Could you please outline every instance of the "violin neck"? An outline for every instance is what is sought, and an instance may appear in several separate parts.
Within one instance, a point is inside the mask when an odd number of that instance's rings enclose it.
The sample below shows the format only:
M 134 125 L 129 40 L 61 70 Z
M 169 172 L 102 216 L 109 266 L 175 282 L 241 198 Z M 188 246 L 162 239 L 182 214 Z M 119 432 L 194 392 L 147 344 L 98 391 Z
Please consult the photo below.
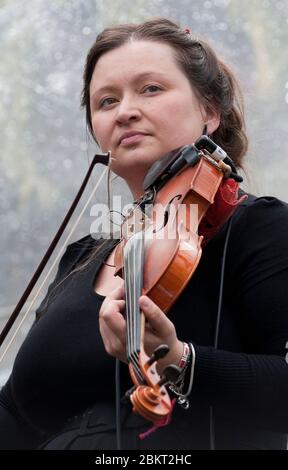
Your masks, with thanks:
M 126 323 L 127 327 L 126 332 L 126 339 L 127 357 L 128 363 L 132 364 L 138 382 L 142 384 L 143 380 L 142 373 L 139 364 L 139 354 L 141 347 L 141 343 L 143 336 L 143 330 L 145 323 L 143 319 L 143 313 L 141 313 L 138 300 L 142 293 L 143 283 L 144 255 L 145 246 L 144 241 L 144 231 L 139 231 L 129 238 L 124 247 L 123 257 L 124 263 L 124 275 L 126 302 Z

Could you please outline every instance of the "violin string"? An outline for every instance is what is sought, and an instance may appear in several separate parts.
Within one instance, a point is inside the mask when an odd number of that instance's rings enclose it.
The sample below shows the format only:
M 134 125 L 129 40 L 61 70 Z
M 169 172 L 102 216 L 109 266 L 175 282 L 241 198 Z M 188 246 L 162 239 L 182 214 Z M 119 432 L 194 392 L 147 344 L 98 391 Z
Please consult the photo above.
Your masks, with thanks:
M 109 162 L 107 176 L 107 191 L 108 207 L 109 213 L 110 215 L 111 209 L 111 171 L 110 164 L 111 162 L 109 158 Z M 109 216 L 109 229 L 110 237 L 112 237 L 112 228 L 111 217 Z
M 134 281 L 136 286 L 135 293 L 135 312 L 136 320 L 135 318 L 136 325 L 135 340 L 136 344 L 135 345 L 135 349 L 137 352 L 137 362 L 141 346 L 140 339 L 141 341 L 141 334 L 140 313 L 140 309 L 138 300 L 141 294 L 142 290 L 142 278 L 141 274 L 142 264 L 141 262 L 142 258 L 142 229 L 137 234 L 137 240 L 136 238 L 137 246 L 136 253 L 137 257 L 134 262 Z
M 134 305 L 133 301 L 134 297 L 134 288 L 132 275 L 133 273 L 133 268 L 131 268 L 132 261 L 131 258 L 133 258 L 134 242 L 133 238 L 130 241 L 130 248 L 128 257 L 129 269 L 129 277 L 130 295 L 129 299 L 130 303 L 131 321 L 131 354 L 133 363 L 135 362 L 134 359 L 134 340 L 135 336 L 134 327 Z
M 21 320 L 14 333 L 9 341 L 0 358 L 0 364 L 13 343 L 17 335 L 23 324 L 33 307 L 35 302 L 37 299 L 42 289 L 55 266 L 57 264 L 78 225 L 83 215 L 96 192 L 104 176 L 108 169 L 106 167 L 101 174 L 95 187 L 91 193 L 81 212 L 68 235 L 65 240 L 60 249 L 55 259 L 47 273 L 44 279 L 32 300 L 27 310 L 23 316 Z
M 131 244 L 132 240 L 130 238 L 125 246 L 124 250 L 125 280 L 126 303 L 127 313 L 127 331 L 126 336 L 127 334 L 128 355 L 128 359 L 134 367 L 133 355 L 132 357 L 133 349 L 133 324 L 132 305 L 131 301 L 132 297 L 131 290 L 132 287 L 131 282 L 130 255 L 131 257 Z
M 138 364 L 137 357 L 137 303 L 136 305 L 137 299 L 137 284 L 135 275 L 136 265 L 136 243 L 137 241 L 135 237 L 133 240 L 133 247 L 131 255 L 131 263 L 132 267 L 131 274 L 131 280 L 133 287 L 132 307 L 133 317 L 133 354 L 134 362 Z
M 131 239 L 129 239 L 127 248 L 127 270 L 128 274 L 127 279 L 129 295 L 128 301 L 129 303 L 129 310 L 130 314 L 129 321 L 129 333 L 130 353 L 130 362 L 134 363 L 133 362 L 133 358 L 132 356 L 133 350 L 133 321 L 132 312 L 131 297 L 132 299 L 131 292 L 131 287 L 132 289 L 131 282 L 131 271 L 130 266 L 131 246 Z
M 138 352 L 139 350 L 137 342 L 138 336 L 138 308 L 137 301 L 139 296 L 138 295 L 137 281 L 136 272 L 136 246 L 137 240 L 136 238 L 132 241 L 134 241 L 133 260 L 132 259 L 133 265 L 132 273 L 133 277 L 133 284 L 134 288 L 133 297 L 133 319 L 134 323 L 133 325 L 134 329 L 133 332 L 134 336 L 133 353 L 134 361 L 137 365 L 137 367 L 139 367 Z
M 136 289 L 134 273 L 135 273 L 135 239 L 133 236 L 132 242 L 132 246 L 130 260 L 130 265 L 132 265 L 132 268 L 130 274 L 130 281 L 132 286 L 132 290 L 133 294 L 131 298 L 132 312 L 132 329 L 133 333 L 132 336 L 132 351 L 133 363 L 137 365 L 138 368 L 138 366 L 136 350 L 136 328 L 135 307 L 135 301 L 136 293 L 135 289 Z
M 133 266 L 132 273 L 132 282 L 134 287 L 133 294 L 133 333 L 134 337 L 133 350 L 133 356 L 134 362 L 137 366 L 140 371 L 142 379 L 143 380 L 142 373 L 139 364 L 139 354 L 141 346 L 141 338 L 140 309 L 139 305 L 138 300 L 141 294 L 142 288 L 141 267 L 142 253 L 142 230 L 133 236 L 133 258 L 132 262 Z
M 130 284 L 132 288 L 131 303 L 131 308 L 132 330 L 132 358 L 134 366 L 138 367 L 137 361 L 135 357 L 135 303 L 135 290 L 134 273 L 135 265 L 134 267 L 135 255 L 135 241 L 134 236 L 131 240 L 131 247 L 129 259 L 130 267 L 132 267 L 132 269 L 130 269 Z
M 127 358 L 130 363 L 131 354 L 131 350 L 130 331 L 131 327 L 130 326 L 130 313 L 129 292 L 129 287 L 128 272 L 129 270 L 127 264 L 127 258 L 128 244 L 127 242 L 123 249 L 124 267 L 124 278 L 125 288 L 126 308 L 125 306 L 126 312 L 126 332 L 127 354 Z
M 131 258 L 133 257 L 134 247 L 134 239 L 130 238 L 127 242 L 124 248 L 125 283 L 126 303 L 126 318 L 127 324 L 126 326 L 127 330 L 126 334 L 127 342 L 128 359 L 131 363 L 133 367 L 135 373 L 139 382 L 143 381 L 142 373 L 138 365 L 138 360 L 135 360 L 134 339 L 135 336 L 134 331 L 134 316 L 133 307 L 134 309 L 133 299 L 135 299 L 134 285 L 133 280 L 133 269 L 131 269 Z
M 144 282 L 144 269 L 145 247 L 145 231 L 143 226 L 143 230 L 141 230 L 140 248 L 139 253 L 140 253 L 139 272 L 139 283 L 140 281 L 139 289 L 139 293 L 138 298 L 142 295 Z M 141 311 L 140 307 L 138 307 L 139 309 L 138 315 L 139 331 L 139 335 L 138 339 L 139 343 L 139 350 L 140 348 L 142 336 L 141 328 L 143 323 L 143 329 L 145 326 L 145 322 L 142 322 L 142 318 L 144 314 Z
M 137 372 L 139 377 L 141 381 L 143 381 L 141 370 L 139 366 L 138 360 L 139 350 L 137 343 L 137 311 L 138 299 L 137 284 L 135 281 L 136 261 L 137 245 L 137 237 L 133 235 L 132 241 L 131 239 L 132 244 L 130 252 L 129 262 L 132 267 L 130 270 L 130 284 L 132 287 L 131 304 L 132 334 L 132 357 L 134 368 Z

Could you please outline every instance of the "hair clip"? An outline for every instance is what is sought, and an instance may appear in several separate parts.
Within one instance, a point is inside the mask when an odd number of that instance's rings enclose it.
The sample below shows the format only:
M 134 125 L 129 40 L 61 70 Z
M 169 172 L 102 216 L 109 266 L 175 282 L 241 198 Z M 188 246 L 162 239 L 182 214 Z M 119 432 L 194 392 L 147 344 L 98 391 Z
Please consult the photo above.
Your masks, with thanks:
M 183 29 L 183 32 L 188 36 L 190 40 L 194 40 L 193 35 L 192 37 L 191 29 L 187 26 L 186 25 Z

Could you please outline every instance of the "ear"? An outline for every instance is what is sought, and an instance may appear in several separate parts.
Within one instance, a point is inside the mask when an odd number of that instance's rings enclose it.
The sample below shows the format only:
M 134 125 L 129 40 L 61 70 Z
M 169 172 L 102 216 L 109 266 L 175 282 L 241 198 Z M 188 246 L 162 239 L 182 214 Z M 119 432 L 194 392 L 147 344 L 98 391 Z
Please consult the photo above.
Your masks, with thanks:
M 211 135 L 216 131 L 220 124 L 220 112 L 213 109 L 207 109 L 205 113 L 206 116 L 205 123 L 207 126 L 207 131 L 208 135 Z

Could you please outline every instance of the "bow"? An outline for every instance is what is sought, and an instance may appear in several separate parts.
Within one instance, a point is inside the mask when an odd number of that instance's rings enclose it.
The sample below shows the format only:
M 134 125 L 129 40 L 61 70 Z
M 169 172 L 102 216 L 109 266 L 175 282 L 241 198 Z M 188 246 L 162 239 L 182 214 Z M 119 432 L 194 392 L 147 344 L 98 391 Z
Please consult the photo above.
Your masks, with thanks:
M 20 313 L 26 301 L 48 262 L 57 244 L 72 216 L 76 208 L 88 182 L 94 166 L 99 163 L 109 167 L 109 164 L 111 153 L 109 152 L 105 154 L 96 154 L 93 159 L 84 178 L 79 190 L 52 241 L 22 295 L 0 334 L 0 347 L 1 347 L 9 332 Z M 27 316 L 31 310 L 42 288 L 54 267 L 63 253 L 83 214 L 95 193 L 99 185 L 108 169 L 106 167 L 100 177 L 96 186 L 90 195 L 82 211 L 62 246 L 55 260 L 46 276 L 33 299 L 27 311 L 21 321 L 18 327 L 2 355 L 0 358 L 0 363 L 4 358 L 9 348 Z

